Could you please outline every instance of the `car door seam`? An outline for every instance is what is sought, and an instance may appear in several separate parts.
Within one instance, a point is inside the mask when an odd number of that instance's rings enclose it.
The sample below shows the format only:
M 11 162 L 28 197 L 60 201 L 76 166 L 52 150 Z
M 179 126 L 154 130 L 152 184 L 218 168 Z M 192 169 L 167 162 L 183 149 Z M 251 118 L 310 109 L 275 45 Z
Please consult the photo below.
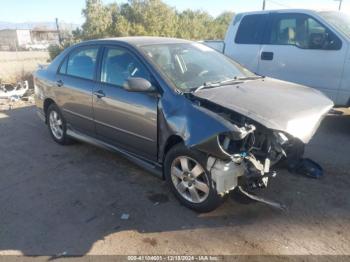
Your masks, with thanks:
M 67 109 L 63 109 L 63 111 L 71 114 L 75 116 L 77 116 L 87 120 L 93 121 L 93 118 L 89 117 L 83 115 L 72 111 Z
M 155 142 L 156 141 L 152 139 L 133 132 L 122 129 L 108 124 L 97 120 L 95 120 L 94 119 L 95 123 L 102 125 L 106 127 L 111 128 L 115 130 L 120 131 L 127 134 L 132 135 L 137 137 L 151 142 Z

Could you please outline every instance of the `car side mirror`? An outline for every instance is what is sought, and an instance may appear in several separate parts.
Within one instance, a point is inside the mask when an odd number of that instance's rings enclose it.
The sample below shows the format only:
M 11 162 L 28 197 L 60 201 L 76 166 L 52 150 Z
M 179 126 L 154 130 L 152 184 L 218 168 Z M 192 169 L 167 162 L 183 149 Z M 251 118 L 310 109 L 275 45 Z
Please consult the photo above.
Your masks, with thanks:
M 333 33 L 327 33 L 326 40 L 325 48 L 323 49 L 330 50 L 337 50 L 341 49 L 342 45 L 342 41 Z
M 153 92 L 156 90 L 154 86 L 147 80 L 143 78 L 135 77 L 130 77 L 124 85 L 124 89 L 130 92 Z

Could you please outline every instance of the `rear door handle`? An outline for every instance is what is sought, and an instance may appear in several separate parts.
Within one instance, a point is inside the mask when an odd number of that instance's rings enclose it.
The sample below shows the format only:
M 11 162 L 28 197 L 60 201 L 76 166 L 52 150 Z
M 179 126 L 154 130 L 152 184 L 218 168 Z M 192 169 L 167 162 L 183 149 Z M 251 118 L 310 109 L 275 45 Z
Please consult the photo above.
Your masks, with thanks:
M 274 53 L 272 52 L 262 52 L 261 55 L 261 60 L 271 60 L 269 61 L 273 60 L 274 57 Z
M 56 83 L 56 84 L 58 87 L 62 87 L 64 84 L 65 83 L 61 80 L 58 80 Z
M 106 96 L 104 92 L 102 91 L 104 90 L 97 90 L 99 91 L 95 91 L 93 94 L 98 98 L 101 98 Z

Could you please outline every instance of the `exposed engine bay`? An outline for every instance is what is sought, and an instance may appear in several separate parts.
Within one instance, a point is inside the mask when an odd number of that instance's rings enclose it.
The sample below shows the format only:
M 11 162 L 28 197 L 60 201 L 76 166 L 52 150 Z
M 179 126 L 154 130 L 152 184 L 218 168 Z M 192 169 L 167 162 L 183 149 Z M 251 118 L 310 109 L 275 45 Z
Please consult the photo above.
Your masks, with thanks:
M 197 149 L 208 153 L 207 169 L 211 172 L 212 178 L 216 185 L 216 189 L 218 193 L 223 195 L 237 188 L 244 192 L 244 194 L 248 194 L 245 190 L 249 191 L 254 189 L 267 187 L 269 178 L 277 176 L 277 172 L 272 168 L 283 159 L 287 159 L 290 152 L 292 157 L 302 157 L 294 155 L 293 148 L 296 144 L 303 146 L 303 143 L 285 133 L 269 129 L 254 121 L 240 114 L 227 109 L 208 101 L 197 98 L 193 101 L 200 106 L 209 109 L 227 121 L 233 124 L 235 128 L 230 132 L 220 134 L 197 147 Z M 273 201 L 268 203 L 274 205 Z

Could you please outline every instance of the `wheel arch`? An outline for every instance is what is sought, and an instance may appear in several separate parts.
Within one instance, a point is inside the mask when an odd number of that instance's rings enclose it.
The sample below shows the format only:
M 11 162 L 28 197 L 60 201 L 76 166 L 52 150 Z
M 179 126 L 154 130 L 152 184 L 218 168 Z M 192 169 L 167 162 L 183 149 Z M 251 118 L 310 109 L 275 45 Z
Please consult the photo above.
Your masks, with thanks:
M 171 149 L 172 148 L 177 145 L 182 143 L 183 145 L 184 143 L 184 142 L 183 138 L 178 135 L 170 135 L 167 139 L 164 145 L 162 152 L 163 152 L 162 159 L 163 165 L 164 163 L 164 161 L 167 154 Z M 163 179 L 165 179 L 164 175 L 164 171 L 163 174 Z M 164 164 L 163 167 L 164 169 Z
M 51 104 L 55 104 L 55 101 L 54 100 L 50 98 L 47 98 L 44 100 L 43 109 L 45 117 L 46 120 L 47 111 L 49 107 Z
M 163 152 L 164 152 L 164 154 L 163 158 L 165 158 L 165 156 L 172 147 L 178 144 L 183 143 L 184 143 L 184 141 L 180 136 L 176 135 L 173 135 L 169 136 L 165 144 Z

